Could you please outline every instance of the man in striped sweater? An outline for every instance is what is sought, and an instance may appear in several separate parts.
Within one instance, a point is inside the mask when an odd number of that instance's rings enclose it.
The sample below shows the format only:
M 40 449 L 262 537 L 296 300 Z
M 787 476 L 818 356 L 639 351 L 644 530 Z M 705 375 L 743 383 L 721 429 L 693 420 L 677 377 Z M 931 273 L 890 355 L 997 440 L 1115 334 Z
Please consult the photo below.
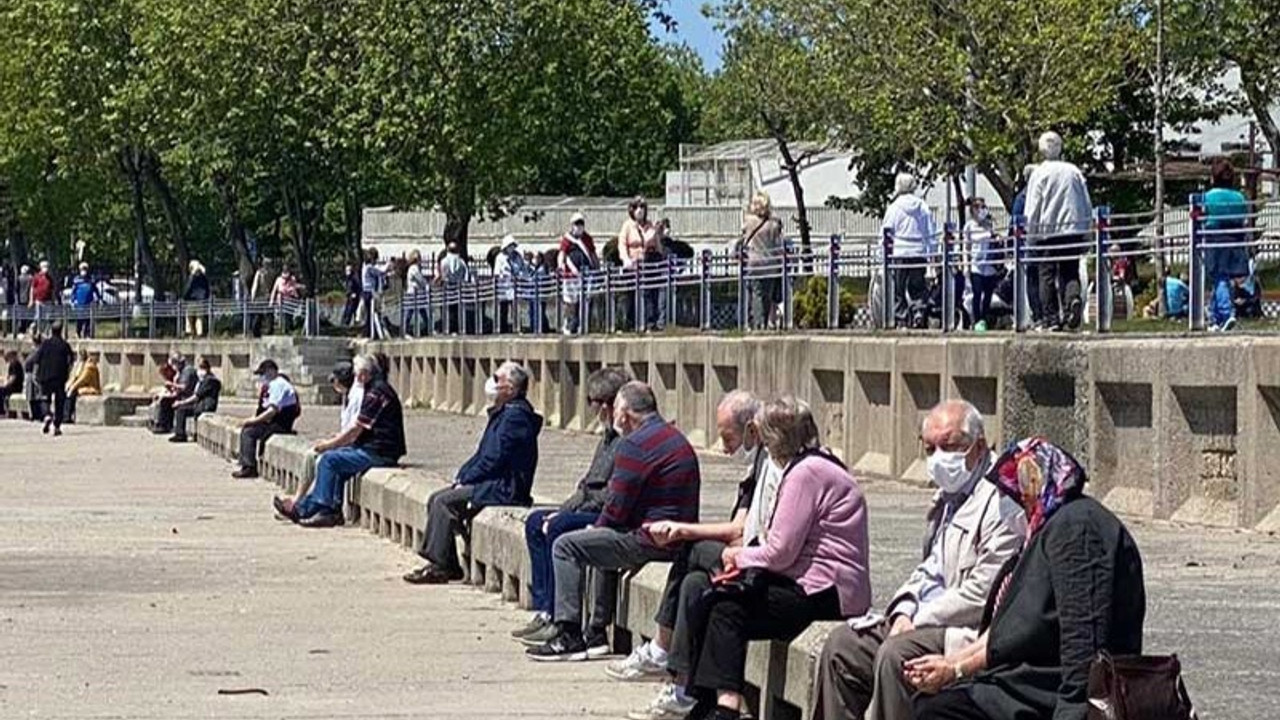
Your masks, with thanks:
M 659 547 L 648 534 L 647 526 L 657 521 L 697 522 L 700 497 L 700 473 L 696 454 L 682 433 L 660 416 L 652 389 L 642 382 L 630 382 L 617 393 L 614 418 L 615 430 L 622 436 L 606 492 L 606 503 L 594 527 L 561 535 L 552 547 L 555 582 L 554 620 L 559 632 L 547 644 L 527 650 L 530 659 L 541 661 L 583 660 L 609 654 L 606 629 L 611 622 L 617 594 L 617 571 L 635 569 L 651 561 L 674 559 L 679 546 Z M 595 568 L 595 603 L 585 635 L 582 614 L 583 588 L 587 569 Z

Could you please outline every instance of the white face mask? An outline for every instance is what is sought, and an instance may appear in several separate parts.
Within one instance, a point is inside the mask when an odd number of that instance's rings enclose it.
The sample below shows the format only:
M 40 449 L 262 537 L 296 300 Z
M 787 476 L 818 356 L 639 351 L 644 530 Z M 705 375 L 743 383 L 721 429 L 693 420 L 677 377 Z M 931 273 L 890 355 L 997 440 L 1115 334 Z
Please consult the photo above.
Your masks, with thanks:
M 647 215 L 647 210 L 644 208 L 638 208 L 635 214 L 635 220 L 642 223 L 645 222 Z
M 485 382 L 484 390 L 487 401 L 491 403 L 495 402 L 498 396 L 499 389 L 496 379 L 491 376 Z
M 970 478 L 971 472 L 967 467 L 966 462 L 967 452 L 951 452 L 936 450 L 927 459 L 927 468 L 930 479 L 945 493 L 956 493 L 963 489 Z
M 209 372 L 206 370 L 201 369 L 197 371 L 197 373 L 198 377 L 202 379 L 208 376 Z
M 585 231 L 582 226 L 573 225 L 570 230 L 570 235 L 575 238 L 579 238 L 583 235 Z
M 981 208 L 976 211 L 975 215 L 978 221 L 983 222 L 989 219 L 990 215 L 988 208 Z

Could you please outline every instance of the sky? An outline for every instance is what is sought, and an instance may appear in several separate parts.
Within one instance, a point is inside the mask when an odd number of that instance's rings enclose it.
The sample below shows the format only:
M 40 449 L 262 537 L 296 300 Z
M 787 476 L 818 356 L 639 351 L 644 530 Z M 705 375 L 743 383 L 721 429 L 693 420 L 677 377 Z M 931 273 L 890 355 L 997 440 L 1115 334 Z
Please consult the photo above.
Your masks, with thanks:
M 719 54 L 722 38 L 715 28 L 711 20 L 703 16 L 701 10 L 705 0 L 668 0 L 666 11 L 677 21 L 678 29 L 674 34 L 668 32 L 656 22 L 651 21 L 651 26 L 656 36 L 663 41 L 678 43 L 683 42 L 688 44 L 699 54 L 708 73 L 719 69 L 721 64 Z

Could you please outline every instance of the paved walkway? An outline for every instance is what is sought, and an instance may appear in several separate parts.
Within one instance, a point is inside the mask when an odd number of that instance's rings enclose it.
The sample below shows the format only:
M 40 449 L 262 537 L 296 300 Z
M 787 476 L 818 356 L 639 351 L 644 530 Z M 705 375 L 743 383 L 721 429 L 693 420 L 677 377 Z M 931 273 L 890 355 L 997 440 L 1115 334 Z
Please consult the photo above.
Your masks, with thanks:
M 0 536 L 0 717 L 177 718 L 616 717 L 647 700 L 653 688 L 618 685 L 604 680 L 599 663 L 546 666 L 524 662 L 506 632 L 525 617 L 492 596 L 467 587 L 411 588 L 397 580 L 414 556 L 357 530 L 305 531 L 273 521 L 268 508 L 271 486 L 229 480 L 228 466 L 189 446 L 174 446 L 134 430 L 72 427 L 58 440 L 42 437 L 32 424 L 0 420 L 0 476 L 7 508 Z M 1280 540 L 1262 535 L 1130 520 L 1146 561 L 1149 604 L 1146 638 L 1149 652 L 1179 651 L 1203 718 L 1268 720 L 1279 716 L 1280 605 L 1271 589 L 1280 572 Z M 873 539 L 872 564 L 878 603 L 899 584 L 917 552 L 927 494 L 890 483 L 868 484 Z M 406 419 L 412 462 L 440 475 L 449 473 L 473 450 L 483 426 L 480 419 L 411 412 Z M 568 493 L 595 441 L 591 436 L 551 431 L 544 435 L 538 495 L 558 498 Z M 740 469 L 727 459 L 707 457 L 704 515 L 723 515 Z M 336 410 L 309 407 L 301 429 L 314 437 L 336 424 Z M 270 696 L 219 696 L 218 689 L 265 688 Z

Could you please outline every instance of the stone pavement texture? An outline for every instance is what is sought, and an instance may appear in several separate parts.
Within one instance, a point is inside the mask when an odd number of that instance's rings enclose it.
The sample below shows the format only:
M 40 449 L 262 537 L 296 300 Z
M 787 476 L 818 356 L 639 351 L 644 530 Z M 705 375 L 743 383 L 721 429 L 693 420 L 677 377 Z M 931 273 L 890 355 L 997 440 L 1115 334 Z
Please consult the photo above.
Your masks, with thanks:
M 0 421 L 0 469 L 10 510 L 0 529 L 0 717 L 363 717 L 617 717 L 646 701 L 654 688 L 609 683 L 597 662 L 548 667 L 525 662 L 506 632 L 525 615 L 472 587 L 410 588 L 397 578 L 416 558 L 357 530 L 304 531 L 273 521 L 267 508 L 271 485 L 230 481 L 226 466 L 190 446 L 174 446 L 134 430 L 74 427 L 60 440 L 44 439 L 31 424 Z M 1280 571 L 1280 540 L 1265 535 L 1128 519 L 1146 561 L 1148 602 L 1147 651 L 1179 653 L 1202 718 L 1257 719 L 1280 717 L 1280 605 L 1272 589 Z M 873 585 L 880 605 L 901 581 L 917 556 L 927 493 L 888 482 L 866 485 L 871 515 Z M 480 418 L 414 412 L 405 416 L 412 463 L 444 478 L 473 451 L 484 425 Z M 596 440 L 590 435 L 547 431 L 535 494 L 558 500 L 571 490 Z M 725 458 L 704 456 L 704 518 L 717 519 L 726 512 L 741 468 Z M 308 437 L 326 435 L 336 424 L 336 409 L 308 407 L 299 429 Z M 218 689 L 266 688 L 271 696 L 218 696 Z

